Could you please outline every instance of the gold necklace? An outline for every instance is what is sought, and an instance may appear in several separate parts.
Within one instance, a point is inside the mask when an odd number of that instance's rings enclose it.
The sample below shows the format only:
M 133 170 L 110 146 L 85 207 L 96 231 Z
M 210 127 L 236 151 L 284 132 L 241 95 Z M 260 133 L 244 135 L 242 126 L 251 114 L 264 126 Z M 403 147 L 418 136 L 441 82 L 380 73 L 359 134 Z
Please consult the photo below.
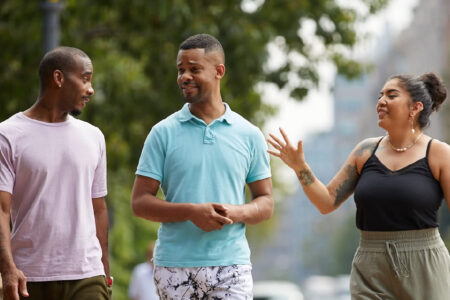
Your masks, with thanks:
M 397 152 L 404 152 L 406 151 L 415 145 L 418 140 L 419 140 L 423 133 L 420 133 L 414 141 L 409 145 L 405 147 L 401 148 L 397 148 L 392 145 L 388 136 L 388 140 L 387 140 L 392 149 Z

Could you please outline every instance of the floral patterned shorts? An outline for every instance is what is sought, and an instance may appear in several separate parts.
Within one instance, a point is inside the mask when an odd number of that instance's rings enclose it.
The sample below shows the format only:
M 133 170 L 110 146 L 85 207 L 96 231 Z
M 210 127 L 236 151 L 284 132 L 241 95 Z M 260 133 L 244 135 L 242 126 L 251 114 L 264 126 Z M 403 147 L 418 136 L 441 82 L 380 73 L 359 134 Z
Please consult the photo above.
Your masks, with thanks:
M 232 265 L 230 266 L 204 267 L 198 267 L 180 268 L 155 266 L 154 277 L 159 296 L 161 300 L 195 300 L 199 299 L 212 300 L 232 299 L 233 300 L 249 300 L 253 298 L 252 294 L 253 282 L 251 273 L 252 265 Z

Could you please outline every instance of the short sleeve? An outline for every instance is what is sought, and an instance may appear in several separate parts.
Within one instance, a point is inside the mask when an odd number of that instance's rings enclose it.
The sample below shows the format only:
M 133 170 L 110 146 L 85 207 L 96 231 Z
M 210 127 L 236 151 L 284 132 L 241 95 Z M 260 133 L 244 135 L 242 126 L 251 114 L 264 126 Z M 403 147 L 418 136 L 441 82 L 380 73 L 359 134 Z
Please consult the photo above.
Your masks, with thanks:
M 269 155 L 267 152 L 267 145 L 264 137 L 262 133 L 258 130 L 253 140 L 253 145 L 251 161 L 249 171 L 247 175 L 246 182 L 249 183 L 271 177 L 270 162 Z
M 165 143 L 159 127 L 153 127 L 146 139 L 143 148 L 138 165 L 136 173 L 138 175 L 149 177 L 159 181 L 160 183 L 162 180 L 164 175 L 165 147 Z
M 105 139 L 103 135 L 99 129 L 99 138 L 100 150 L 99 160 L 95 171 L 94 178 L 92 186 L 92 198 L 98 198 L 106 196 L 107 192 L 107 167 L 106 150 Z
M 15 180 L 15 172 L 13 160 L 13 153 L 11 145 L 8 139 L 1 134 L 0 135 L 0 190 L 12 194 Z

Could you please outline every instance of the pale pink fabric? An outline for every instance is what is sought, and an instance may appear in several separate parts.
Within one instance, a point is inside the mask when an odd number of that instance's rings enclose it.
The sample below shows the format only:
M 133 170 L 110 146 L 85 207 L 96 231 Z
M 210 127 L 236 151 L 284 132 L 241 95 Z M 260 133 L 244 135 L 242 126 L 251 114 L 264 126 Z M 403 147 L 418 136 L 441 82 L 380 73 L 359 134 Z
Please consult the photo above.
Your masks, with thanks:
M 18 113 L 0 124 L 0 190 L 12 193 L 11 216 L 12 225 L 11 244 L 14 260 L 18 268 L 23 271 L 29 281 L 47 281 L 80 279 L 104 274 L 101 258 L 102 254 L 100 245 L 96 235 L 96 228 L 92 202 L 92 198 L 104 197 L 107 193 L 106 184 L 106 158 L 104 137 L 99 129 L 83 121 L 70 117 L 67 121 L 59 123 L 49 123 L 37 121 L 27 117 L 22 113 Z

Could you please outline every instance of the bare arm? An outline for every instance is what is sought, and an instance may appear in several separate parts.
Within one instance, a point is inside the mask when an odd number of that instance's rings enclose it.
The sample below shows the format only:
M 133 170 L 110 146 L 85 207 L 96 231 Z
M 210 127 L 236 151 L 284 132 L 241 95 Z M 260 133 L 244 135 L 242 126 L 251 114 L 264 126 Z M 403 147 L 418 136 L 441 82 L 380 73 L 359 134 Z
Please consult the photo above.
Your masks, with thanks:
M 326 187 L 319 179 L 317 179 L 308 165 L 305 160 L 302 145 L 302 141 L 299 141 L 296 147 L 292 145 L 284 131 L 280 129 L 284 141 L 271 134 L 268 142 L 279 152 L 268 150 L 269 153 L 280 158 L 290 167 L 294 170 L 300 182 L 305 193 L 310 200 L 322 214 L 328 214 L 336 209 L 353 193 L 359 178 L 358 167 L 361 161 L 368 158 L 377 143 L 371 139 L 358 144 L 347 159 L 344 165 Z
M 225 206 L 228 210 L 220 213 L 231 219 L 235 223 L 256 224 L 268 219 L 272 216 L 274 206 L 272 192 L 272 182 L 270 177 L 265 179 L 259 180 L 248 184 L 252 195 L 252 202 L 241 205 L 233 205 L 225 204 Z
M 450 211 L 450 146 L 446 143 L 435 140 L 433 140 L 431 146 L 429 155 L 429 159 L 430 167 L 434 177 L 438 180 L 442 189 L 447 205 L 448 210 Z
M 19 291 L 22 296 L 28 297 L 28 294 L 26 286 L 26 278 L 22 272 L 16 266 L 13 260 L 10 241 L 10 216 L 11 194 L 0 190 L 0 272 L 2 276 L 3 292 L 4 300 L 14 299 L 15 300 L 19 300 Z
M 157 222 L 177 222 L 190 221 L 200 228 L 205 231 L 209 231 L 221 229 L 223 225 L 233 223 L 232 220 L 217 213 L 217 211 L 226 211 L 227 209 L 223 205 L 215 203 L 203 203 L 199 204 L 193 203 L 172 203 L 156 197 L 157 192 L 159 188 L 160 182 L 151 178 L 137 175 L 134 183 L 131 200 L 131 207 L 133 212 L 136 216 Z
M 92 198 L 96 227 L 96 231 L 98 240 L 99 240 L 102 251 L 102 261 L 104 268 L 105 273 L 107 278 L 109 278 L 110 274 L 109 260 L 108 249 L 108 228 L 109 224 L 107 207 L 105 200 L 102 196 L 101 198 Z

